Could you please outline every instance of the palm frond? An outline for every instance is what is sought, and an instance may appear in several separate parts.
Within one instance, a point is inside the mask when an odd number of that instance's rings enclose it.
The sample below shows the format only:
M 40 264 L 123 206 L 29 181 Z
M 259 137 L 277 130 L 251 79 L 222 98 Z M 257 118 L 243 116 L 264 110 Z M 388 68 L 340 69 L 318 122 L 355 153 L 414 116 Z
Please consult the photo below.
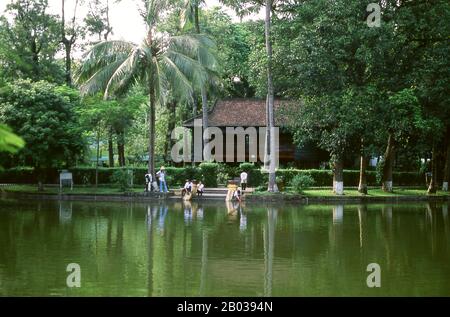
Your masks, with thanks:
M 138 68 L 144 64 L 139 62 L 142 57 L 142 52 L 139 47 L 135 47 L 131 53 L 120 65 L 110 77 L 105 89 L 105 97 L 107 97 L 111 91 L 119 89 L 119 87 L 127 85 L 129 81 L 133 79 L 138 72 Z
M 98 67 L 98 70 L 80 85 L 81 95 L 91 95 L 95 94 L 99 92 L 104 92 L 106 89 L 111 77 L 122 64 L 123 64 L 124 60 L 118 60 L 109 64 L 104 67 Z
M 208 74 L 205 67 L 201 63 L 195 59 L 176 51 L 169 51 L 164 54 L 170 58 L 177 67 L 191 80 L 194 85 L 198 86 L 202 85 L 207 82 L 208 78 L 207 79 Z
M 105 41 L 95 45 L 86 53 L 84 57 L 84 61 L 82 65 L 78 70 L 75 75 L 76 83 L 81 84 L 90 78 L 101 68 L 105 67 L 110 64 L 122 59 L 126 58 L 135 47 L 136 45 L 130 42 L 122 41 Z
M 186 98 L 190 99 L 193 93 L 193 88 L 189 79 L 186 75 L 186 69 L 180 68 L 180 65 L 175 63 L 169 56 L 163 55 L 160 61 L 161 69 L 167 79 L 170 83 L 173 95 L 179 98 Z

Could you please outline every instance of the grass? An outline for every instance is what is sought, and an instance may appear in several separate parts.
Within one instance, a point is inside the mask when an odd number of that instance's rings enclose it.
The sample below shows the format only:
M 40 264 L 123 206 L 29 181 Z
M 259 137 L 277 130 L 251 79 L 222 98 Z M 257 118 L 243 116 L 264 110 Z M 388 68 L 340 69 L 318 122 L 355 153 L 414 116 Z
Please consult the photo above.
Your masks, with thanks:
M 86 195 L 90 195 L 94 194 L 99 195 L 121 195 L 125 193 L 117 187 L 109 186 L 90 187 L 84 186 L 74 186 L 73 190 L 70 190 L 70 188 L 64 187 L 62 191 L 63 194 Z M 9 185 L 11 186 L 0 187 L 0 191 L 3 190 L 9 192 L 15 192 L 35 194 L 60 194 L 59 186 L 46 186 L 44 191 L 38 191 L 37 185 Z M 145 191 L 142 185 L 138 187 L 134 187 L 126 192 L 141 193 Z
M 363 196 L 370 197 L 390 197 L 413 196 L 427 196 L 427 188 L 402 188 L 396 187 L 392 193 L 385 192 L 378 188 L 369 189 L 367 195 L 360 194 L 355 188 L 344 189 L 344 197 L 359 197 Z M 75 186 L 73 190 L 69 188 L 65 187 L 62 192 L 63 194 L 84 195 L 122 195 L 126 193 L 117 187 L 103 185 L 98 187 L 88 186 Z M 44 192 L 39 192 L 36 185 L 12 185 L 8 186 L 0 187 L 0 191 L 15 192 L 35 194 L 59 194 L 60 192 L 58 186 L 46 186 Z M 313 188 L 304 190 L 302 195 L 308 197 L 338 197 L 332 192 L 331 188 Z M 126 192 L 131 193 L 143 193 L 144 189 L 143 186 L 136 186 Z M 288 190 L 279 194 L 288 197 L 297 196 L 298 194 L 292 191 Z M 273 195 L 275 194 L 264 191 L 255 192 L 254 195 L 264 196 Z M 438 191 L 437 193 L 431 196 L 449 196 L 449 192 Z
M 427 188 L 423 187 L 425 188 L 420 189 L 416 188 L 394 188 L 394 191 L 391 193 L 385 192 L 378 188 L 376 189 L 369 189 L 367 195 L 364 195 L 358 192 L 357 189 L 344 189 L 344 193 L 343 197 L 363 197 L 361 196 L 370 197 L 392 197 L 415 196 L 427 196 Z M 302 195 L 308 197 L 338 197 L 333 193 L 331 188 L 323 188 L 321 189 L 305 189 Z M 448 192 L 438 191 L 437 193 L 429 196 L 447 196 L 450 194 Z M 289 190 L 281 194 L 288 196 L 294 196 L 299 194 Z M 257 192 L 256 195 L 273 195 L 272 193 L 262 192 Z

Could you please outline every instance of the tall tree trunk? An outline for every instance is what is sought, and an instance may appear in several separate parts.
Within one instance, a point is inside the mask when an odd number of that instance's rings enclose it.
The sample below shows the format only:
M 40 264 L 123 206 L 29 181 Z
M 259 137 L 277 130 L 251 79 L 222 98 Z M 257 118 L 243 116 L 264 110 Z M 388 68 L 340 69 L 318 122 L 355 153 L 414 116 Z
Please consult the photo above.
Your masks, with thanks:
M 113 132 L 112 128 L 110 128 L 108 136 L 108 149 L 109 163 L 109 167 L 114 167 L 114 158 L 113 141 Z
M 361 138 L 361 142 L 360 147 L 361 145 L 360 154 L 360 175 L 358 188 L 358 192 L 362 193 L 363 194 L 367 194 L 367 180 L 366 171 L 368 164 L 369 157 L 366 155 L 364 145 L 364 140 L 365 139 Z
M 100 148 L 100 132 L 101 131 L 97 130 L 97 138 L 96 142 L 97 147 L 96 154 L 96 160 L 95 177 L 95 187 L 98 187 L 98 168 L 99 164 Z
M 38 49 L 36 41 L 37 40 L 33 37 L 31 41 L 31 52 L 33 63 L 32 67 L 33 69 L 33 73 L 35 77 L 36 80 L 38 80 L 40 75 L 40 68 L 39 66 L 40 62 L 39 57 L 40 49 Z
M 194 7 L 194 22 L 197 35 L 198 34 L 200 33 L 199 16 L 199 1 L 196 1 Z
M 154 162 L 155 162 L 154 158 L 155 148 L 155 110 L 156 102 L 155 93 L 154 89 L 151 84 L 150 88 L 149 105 L 148 115 L 149 133 L 149 144 L 148 153 L 149 157 L 148 164 L 148 171 L 151 175 L 155 176 L 155 166 Z
M 124 132 L 122 131 L 117 131 L 117 145 L 118 155 L 119 165 L 120 167 L 124 167 L 125 165 L 125 153 L 124 136 Z
M 153 69 L 154 65 L 150 64 L 148 85 L 149 91 L 149 101 L 148 118 L 149 132 L 148 155 L 148 171 L 151 175 L 155 176 L 155 157 L 154 159 L 155 151 L 155 126 L 156 98 L 154 73 Z M 148 28 L 147 39 L 146 39 L 148 47 L 152 48 L 153 37 L 152 30 L 154 25 L 149 25 Z M 153 57 L 154 52 L 150 52 Z
M 436 141 L 433 141 L 432 151 L 431 170 L 431 178 L 427 193 L 430 194 L 435 194 L 437 190 L 437 174 L 438 169 L 437 164 L 438 166 L 438 160 L 437 156 L 438 156 L 436 144 Z
M 70 41 L 63 41 L 65 48 L 65 52 L 66 56 L 65 59 L 65 64 L 66 72 L 65 70 L 66 76 L 65 74 L 66 80 L 66 82 L 67 86 L 71 87 L 72 85 L 72 81 L 71 68 L 72 62 L 71 58 L 72 44 Z
M 172 141 L 171 134 L 174 129 L 175 129 L 176 121 L 176 101 L 172 101 L 168 104 L 169 108 L 169 113 L 168 130 L 167 130 L 164 154 L 167 162 L 168 161 L 170 160 L 170 156 L 172 145 Z
M 363 153 L 362 153 L 360 157 L 360 176 L 358 188 L 358 192 L 359 192 L 363 194 L 367 194 L 367 181 L 366 170 L 368 165 L 369 157 Z
M 73 46 L 75 42 L 76 36 L 75 26 L 76 18 L 76 13 L 78 5 L 79 0 L 75 1 L 74 15 L 72 21 L 72 34 L 70 38 L 66 38 L 65 21 L 65 0 L 61 0 L 62 4 L 62 10 L 61 33 L 61 42 L 65 48 L 65 71 L 66 83 L 68 86 L 72 86 L 72 80 L 71 69 L 72 65 L 71 54 Z
M 38 185 L 38 190 L 39 192 L 44 191 L 44 183 L 45 179 L 44 174 L 44 169 L 39 165 L 38 164 L 35 168 L 36 173 L 37 177 Z
M 206 84 L 202 84 L 201 87 L 202 109 L 202 119 L 203 131 L 205 131 L 208 127 L 208 108 L 207 93 Z M 195 2 L 194 13 L 194 17 L 195 29 L 197 34 L 200 34 L 199 15 L 199 5 L 198 1 Z M 203 140 L 203 147 L 205 147 L 209 140 L 206 136 Z M 197 59 L 200 61 L 200 58 Z
M 446 147 L 445 161 L 443 175 L 442 191 L 447 191 L 449 190 L 450 172 L 450 126 L 447 127 L 446 140 Z
M 109 0 L 107 0 L 106 3 L 106 13 L 105 11 L 106 15 L 106 31 L 104 35 L 104 40 L 107 41 L 108 41 L 109 34 L 113 31 L 112 30 L 110 24 L 110 18 L 109 13 L 110 11 Z
M 272 74 L 272 47 L 270 35 L 271 21 L 272 0 L 266 0 L 265 17 L 265 36 L 267 59 L 267 112 L 268 120 L 267 124 L 269 139 L 269 148 L 270 158 L 269 169 L 269 173 L 268 192 L 277 192 L 278 190 L 276 182 L 275 165 L 275 161 L 274 156 L 276 155 L 275 151 L 275 136 L 273 132 L 272 134 L 272 129 L 275 125 L 274 114 L 274 90 Z M 267 152 L 267 145 L 266 150 Z
M 201 87 L 202 107 L 202 119 L 203 131 L 205 131 L 208 127 L 208 108 L 207 97 L 207 93 L 205 85 L 202 85 Z M 205 137 L 203 147 L 205 147 L 209 140 L 207 137 Z
M 343 171 L 343 160 L 341 156 L 336 156 L 333 160 L 333 192 L 337 195 L 343 195 L 344 193 Z
M 395 142 L 394 137 L 392 132 L 389 133 L 388 142 L 384 157 L 383 173 L 382 180 L 382 190 L 386 192 L 392 192 L 393 190 L 393 169 L 395 154 Z

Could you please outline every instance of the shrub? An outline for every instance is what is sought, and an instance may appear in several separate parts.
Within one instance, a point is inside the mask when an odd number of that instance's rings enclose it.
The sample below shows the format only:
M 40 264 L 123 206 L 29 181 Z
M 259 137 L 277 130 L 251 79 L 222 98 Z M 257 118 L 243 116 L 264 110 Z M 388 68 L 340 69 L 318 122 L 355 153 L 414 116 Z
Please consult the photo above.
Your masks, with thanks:
M 228 180 L 230 179 L 230 175 L 228 173 L 220 172 L 217 175 L 217 183 L 219 184 L 226 185 Z
M 126 191 L 130 189 L 131 187 L 131 181 L 132 173 L 131 175 L 132 170 L 126 169 L 117 169 L 113 174 L 111 179 L 114 183 L 118 185 L 121 191 Z
M 267 175 L 264 175 L 264 174 L 258 165 L 256 165 L 253 163 L 248 163 L 244 162 L 246 163 L 241 163 L 239 166 L 239 170 L 236 176 L 239 176 L 242 171 L 244 171 L 248 174 L 248 178 L 247 183 L 249 187 L 256 187 L 264 184 L 265 180 L 266 178 L 267 180 Z
M 238 177 L 243 169 L 248 173 L 248 185 L 251 187 L 266 186 L 268 179 L 268 173 L 263 172 L 258 165 L 250 163 L 243 163 L 238 166 L 228 166 L 224 164 L 212 163 L 203 163 L 196 167 L 191 166 L 181 167 L 166 167 L 168 186 L 174 186 L 183 185 L 186 179 L 197 179 L 209 184 L 208 186 L 215 186 L 219 183 L 225 184 L 227 180 Z M 314 180 L 315 186 L 332 186 L 332 170 L 319 170 L 315 169 L 307 170 L 302 170 L 289 168 L 287 169 L 279 169 L 276 173 L 277 177 L 283 179 L 285 184 L 290 184 L 293 178 L 297 175 L 305 175 L 309 176 Z M 34 168 L 28 167 L 17 167 L 15 168 L 0 170 L 0 183 L 33 184 L 37 184 L 37 174 Z M 423 173 L 419 172 L 394 172 L 393 175 L 394 186 L 425 186 L 425 178 Z M 75 167 L 68 170 L 72 172 L 75 185 L 90 184 L 95 184 L 95 174 L 96 172 L 94 167 Z M 100 167 L 98 170 L 98 178 L 99 184 L 111 184 L 116 182 L 112 179 L 114 174 L 117 170 L 121 170 L 124 168 L 106 168 Z M 357 186 L 359 181 L 359 171 L 355 170 L 344 170 L 344 186 Z M 44 182 L 48 184 L 55 184 L 59 183 L 59 171 L 55 168 L 48 168 L 43 170 Z M 142 186 L 145 182 L 144 176 L 147 171 L 147 167 L 136 167 L 131 169 L 133 170 L 133 184 Z M 375 170 L 367 170 L 367 181 L 369 186 L 378 186 L 381 182 L 376 178 L 379 173 Z
M 201 178 L 206 187 L 217 187 L 217 181 L 218 169 L 219 167 L 217 163 L 210 163 L 204 162 L 199 165 L 199 166 L 201 173 Z
M 303 174 L 299 174 L 295 176 L 294 176 L 290 183 L 293 188 L 294 191 L 298 193 L 302 193 L 304 189 L 306 189 L 314 185 L 314 179 L 309 175 Z

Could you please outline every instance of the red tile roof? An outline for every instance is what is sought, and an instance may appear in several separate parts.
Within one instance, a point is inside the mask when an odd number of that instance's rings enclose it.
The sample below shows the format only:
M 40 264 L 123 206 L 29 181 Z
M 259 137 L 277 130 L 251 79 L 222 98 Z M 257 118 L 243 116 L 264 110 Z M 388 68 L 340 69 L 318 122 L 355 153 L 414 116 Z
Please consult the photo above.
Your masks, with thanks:
M 210 110 L 208 119 L 209 123 L 209 126 L 224 127 L 229 126 L 231 127 L 266 126 L 266 99 L 233 98 L 235 99 L 231 99 L 221 100 L 216 103 L 214 107 Z M 287 102 L 282 100 L 275 100 L 275 122 L 276 126 L 283 125 L 277 113 L 280 106 L 284 106 Z M 184 124 L 185 127 L 193 127 L 193 119 L 189 119 Z M 201 114 L 194 119 L 202 119 Z

